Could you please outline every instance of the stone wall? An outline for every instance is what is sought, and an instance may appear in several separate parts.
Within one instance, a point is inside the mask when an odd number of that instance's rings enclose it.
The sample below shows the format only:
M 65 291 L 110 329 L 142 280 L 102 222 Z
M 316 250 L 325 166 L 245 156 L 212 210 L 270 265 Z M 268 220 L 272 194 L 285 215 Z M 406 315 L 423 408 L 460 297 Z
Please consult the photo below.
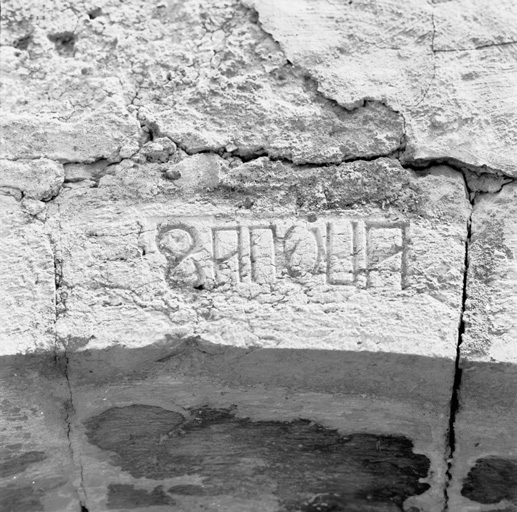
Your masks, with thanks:
M 2 113 L 0 125 L 0 509 L 12 511 L 356 511 L 517 511 L 517 10 L 514 2 L 468 0 L 434 1 L 216 0 L 5 0 L 2 6 L 0 53 Z

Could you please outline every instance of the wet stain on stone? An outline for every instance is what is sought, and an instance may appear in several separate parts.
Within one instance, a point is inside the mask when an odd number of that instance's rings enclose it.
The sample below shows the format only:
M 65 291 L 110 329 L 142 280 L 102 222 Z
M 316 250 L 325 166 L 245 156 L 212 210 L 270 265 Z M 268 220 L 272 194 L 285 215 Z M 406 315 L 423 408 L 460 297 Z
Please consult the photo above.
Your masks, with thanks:
M 186 496 L 201 496 L 205 494 L 204 487 L 199 485 L 177 485 L 168 489 L 168 493 L 175 494 Z
M 14 443 L 16 444 L 12 444 L 6 445 L 6 448 L 10 450 L 20 450 L 23 446 L 23 444 L 21 443 Z
M 17 456 L 9 458 L 0 462 L 0 477 L 7 477 L 18 474 L 26 470 L 29 465 L 45 460 L 48 456 L 43 451 L 29 451 Z
M 178 413 L 146 404 L 111 408 L 85 422 L 86 434 L 91 444 L 113 452 L 112 462 L 137 478 L 162 479 L 189 475 L 202 479 L 203 485 L 174 486 L 167 491 L 175 495 L 202 496 L 228 495 L 257 500 L 266 495 L 275 495 L 285 511 L 321 512 L 363 510 L 387 511 L 402 510 L 402 504 L 408 497 L 421 494 L 430 487 L 419 480 L 427 476 L 431 461 L 423 455 L 413 453 L 413 442 L 404 436 L 364 434 L 343 435 L 307 420 L 300 419 L 292 422 L 258 421 L 235 417 L 233 411 L 202 408 L 191 411 L 191 417 L 187 419 Z
M 517 504 L 517 460 L 513 460 L 495 457 L 479 458 L 470 470 L 463 484 L 461 494 L 471 500 L 483 504 L 495 504 L 505 500 L 509 501 L 510 503 Z
M 8 512 L 40 512 L 44 509 L 41 500 L 44 495 L 44 491 L 41 489 L 36 489 L 29 485 L 23 486 L 9 485 L 0 489 L 0 510 Z
M 123 508 L 127 509 L 163 505 L 175 505 L 174 500 L 166 494 L 161 486 L 157 486 L 151 491 L 136 488 L 132 485 L 122 484 L 110 484 L 108 487 L 108 509 L 116 509 Z
M 47 476 L 49 477 L 40 478 L 33 482 L 33 485 L 24 485 L 11 483 L 4 487 L 0 487 L 0 511 L 5 512 L 40 512 L 44 510 L 44 506 L 42 500 L 48 492 L 59 488 L 67 483 L 67 478 L 61 475 Z

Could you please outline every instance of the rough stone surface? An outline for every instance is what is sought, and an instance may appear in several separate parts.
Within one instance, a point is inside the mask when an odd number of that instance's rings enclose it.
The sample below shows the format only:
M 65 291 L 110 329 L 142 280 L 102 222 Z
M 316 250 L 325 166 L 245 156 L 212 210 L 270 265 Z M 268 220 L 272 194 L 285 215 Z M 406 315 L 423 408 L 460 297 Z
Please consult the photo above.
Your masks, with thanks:
M 57 195 L 64 181 L 64 170 L 62 166 L 50 160 L 41 158 L 33 161 L 20 161 L 0 160 L 0 190 L 5 194 L 11 194 L 19 198 L 23 197 L 40 201 L 46 201 L 50 200 Z
M 468 0 L 449 2 L 414 0 L 403 4 L 391 0 L 375 2 L 364 0 L 337 3 L 324 0 L 278 3 L 273 0 L 247 0 L 247 4 L 256 9 L 262 26 L 280 45 L 291 62 L 300 66 L 316 80 L 320 92 L 348 109 L 360 108 L 366 100 L 381 101 L 403 114 L 406 122 L 407 144 L 406 158 L 410 160 L 445 158 L 454 158 L 472 166 L 494 169 L 512 176 L 517 176 L 516 145 L 517 115 L 515 90 L 517 86 L 516 43 L 517 10 L 514 2 L 504 0 L 489 3 Z
M 464 317 L 465 329 L 460 349 L 462 374 L 459 415 L 456 424 L 458 450 L 454 462 L 454 489 L 458 489 L 455 504 L 460 509 L 470 502 L 505 505 L 514 510 L 517 505 L 515 493 L 517 477 L 517 430 L 516 425 L 517 395 L 517 230 L 517 187 L 513 182 L 504 186 L 500 192 L 482 195 L 475 201 L 472 218 L 472 235 L 469 247 L 466 306 Z
M 515 510 L 517 351 L 517 209 L 517 9 L 512 0 L 351 1 L 196 0 L 5 0 L 2 4 L 0 35 L 0 400 L 0 509 L 17 511 L 286 511 L 447 512 Z
M 115 104 L 105 103 L 99 112 L 94 112 L 74 122 L 65 122 L 48 117 L 36 118 L 26 115 L 3 116 L 0 128 L 3 136 L 1 157 L 14 160 L 19 159 L 31 159 L 43 157 L 62 162 L 91 162 L 104 158 L 115 160 L 120 159 L 118 150 L 138 135 L 140 129 L 138 123 L 127 114 L 121 106 Z M 117 110 L 121 110 L 121 114 L 117 115 Z M 102 131 L 98 130 L 102 125 Z
M 472 235 L 469 247 L 469 265 L 465 319 L 465 331 L 462 347 L 462 358 L 471 361 L 477 361 L 517 363 L 517 347 L 515 335 L 517 331 L 517 185 L 512 183 L 504 186 L 500 192 L 481 196 L 475 202 L 472 219 Z
M 55 280 L 53 250 L 50 238 L 45 229 L 43 222 L 29 212 L 36 213 L 45 207 L 37 201 L 20 204 L 12 195 L 0 195 L 0 354 L 15 354 L 55 348 Z M 20 180 L 19 187 L 24 183 Z
M 60 223 L 57 248 L 61 271 L 58 292 L 57 336 L 71 348 L 100 349 L 117 343 L 131 348 L 164 341 L 167 337 L 200 336 L 206 341 L 230 346 L 384 351 L 454 359 L 460 309 L 466 223 L 470 210 L 461 177 L 444 167 L 432 170 L 425 176 L 418 176 L 392 160 L 346 164 L 333 168 L 314 168 L 303 170 L 273 164 L 246 181 L 247 164 L 236 168 L 223 179 L 224 186 L 205 200 L 187 200 L 192 188 L 185 170 L 194 166 L 207 177 L 197 180 L 200 185 L 214 179 L 217 160 L 200 155 L 181 161 L 182 177 L 173 182 L 138 166 L 115 166 L 111 175 L 103 177 L 96 189 L 66 189 L 51 208 L 49 223 Z M 255 206 L 250 210 L 238 207 L 252 196 Z M 418 332 L 425 327 L 427 339 L 419 341 Z M 264 194 L 263 179 L 272 190 Z

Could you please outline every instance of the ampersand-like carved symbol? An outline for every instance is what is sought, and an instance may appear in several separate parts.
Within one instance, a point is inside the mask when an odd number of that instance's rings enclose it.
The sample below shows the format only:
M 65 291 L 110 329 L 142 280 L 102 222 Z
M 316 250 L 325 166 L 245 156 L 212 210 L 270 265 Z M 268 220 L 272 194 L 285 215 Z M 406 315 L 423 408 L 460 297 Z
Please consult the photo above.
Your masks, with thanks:
M 166 279 L 171 287 L 176 287 L 179 285 L 199 286 L 203 284 L 204 276 L 200 263 L 194 256 L 199 249 L 199 242 L 195 229 L 189 226 L 182 224 L 166 224 L 159 228 L 157 236 L 157 245 L 159 250 L 166 257 L 167 261 Z

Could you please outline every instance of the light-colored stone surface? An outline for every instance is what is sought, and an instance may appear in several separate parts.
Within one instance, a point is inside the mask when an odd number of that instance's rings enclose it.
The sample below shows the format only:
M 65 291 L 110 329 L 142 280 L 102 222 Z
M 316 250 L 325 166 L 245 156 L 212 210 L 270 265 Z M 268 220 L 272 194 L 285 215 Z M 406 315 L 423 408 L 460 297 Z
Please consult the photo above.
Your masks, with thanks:
M 460 408 L 456 423 L 457 448 L 454 459 L 452 493 L 454 500 L 450 503 L 460 510 L 486 510 L 481 504 L 461 497 L 460 491 L 469 472 L 478 460 L 488 457 L 498 457 L 505 460 L 517 461 L 517 264 L 517 186 L 513 183 L 504 186 L 500 192 L 482 195 L 475 201 L 472 218 L 472 231 L 468 262 L 466 309 L 464 316 L 465 330 L 462 338 L 460 365 L 463 371 L 460 392 Z M 498 505 L 515 506 L 514 491 L 508 491 L 509 498 Z M 495 474 L 510 490 L 515 488 L 508 482 L 504 483 L 505 474 Z M 516 478 L 515 472 L 507 471 L 507 478 Z
M 40 201 L 46 201 L 50 200 L 57 195 L 64 181 L 64 170 L 62 166 L 51 160 L 41 158 L 36 160 L 24 160 L 18 161 L 4 160 L 0 160 L 0 189 L 5 193 L 11 192 L 15 197 L 17 196 Z
M 517 364 L 517 190 L 517 185 L 512 183 L 504 186 L 500 192 L 480 196 L 475 202 L 472 219 L 472 234 L 469 246 L 469 268 L 467 280 L 467 296 L 465 318 L 465 332 L 462 345 L 462 356 L 465 360 Z
M 515 458 L 516 356 L 515 184 L 508 183 L 517 176 L 517 13 L 512 0 L 409 1 L 377 0 L 275 2 L 271 0 L 156 1 L 130 0 L 7 0 L 3 2 L 0 41 L 0 371 L 12 372 L 9 355 L 45 351 L 54 354 L 60 385 L 35 376 L 31 385 L 0 394 L 30 408 L 38 398 L 54 420 L 44 425 L 31 419 L 24 426 L 64 454 L 64 437 L 52 434 L 52 425 L 73 423 L 74 483 L 82 503 L 96 511 L 107 508 L 105 473 L 130 483 L 126 473 L 110 469 L 84 437 L 84 421 L 108 407 L 152 402 L 166 408 L 237 403 L 276 418 L 294 419 L 302 414 L 347 432 L 405 434 L 432 462 L 431 491 L 404 506 L 442 511 L 449 448 L 455 448 L 447 497 L 450 511 L 512 509 L 516 503 L 476 503 L 461 496 L 463 481 L 477 460 L 493 456 Z M 68 510 L 70 481 L 57 487 L 33 466 L 22 470 L 22 480 L 51 493 L 45 510 Z M 461 349 L 462 380 L 453 385 L 463 306 L 465 327 Z M 469 199 L 476 203 L 469 242 L 467 224 L 472 211 L 459 170 L 468 168 Z M 77 411 L 53 402 L 70 399 L 63 382 L 77 390 Z M 128 385 L 144 367 L 155 378 Z M 468 244 L 470 269 L 464 296 L 465 248 Z M 297 395 L 283 410 L 283 388 Z M 87 458 L 85 478 L 80 481 L 80 453 Z M 449 410 L 452 396 L 459 393 L 460 410 Z M 48 384 L 50 394 L 23 395 Z M 55 471 L 47 457 L 40 471 Z M 381 505 L 389 512 L 400 506 L 389 501 Z M 7 437 L 18 436 L 7 422 Z M 240 510 L 242 503 L 219 502 Z
M 402 168 L 396 161 L 388 160 L 303 171 L 284 166 L 270 172 L 271 193 L 262 194 L 262 201 L 250 210 L 239 208 L 251 194 L 231 186 L 241 168 L 229 172 L 228 187 L 202 199 L 185 201 L 191 190 L 191 184 L 177 191 L 177 199 L 167 198 L 157 186 L 177 187 L 157 173 L 154 202 L 138 200 L 152 193 L 142 187 L 152 185 L 151 171 L 121 165 L 100 181 L 99 188 L 64 190 L 52 208 L 51 225 L 60 225 L 57 245 L 62 264 L 62 278 L 58 292 L 58 337 L 65 343 L 98 349 L 115 344 L 135 347 L 162 341 L 168 336 L 200 336 L 206 340 L 223 345 L 380 351 L 454 358 L 460 310 L 466 223 L 470 209 L 461 177 L 442 167 L 422 177 Z M 333 202 L 310 202 L 299 212 L 304 196 L 313 200 L 317 195 L 312 184 L 316 178 Z M 262 178 L 258 173 L 243 186 L 259 186 Z M 378 183 L 377 196 L 364 182 L 368 180 Z M 133 197 L 124 184 L 132 180 Z M 418 339 L 422 328 L 427 332 L 425 340 Z M 116 207 L 105 199 L 118 199 Z M 215 163 L 206 167 L 209 176 Z
M 117 159 L 117 150 L 123 147 L 122 156 L 127 155 L 128 138 L 139 139 L 133 117 L 128 110 L 191 152 L 203 150 L 225 150 L 244 155 L 261 152 L 299 162 L 338 162 L 349 159 L 391 154 L 401 146 L 403 135 L 403 121 L 399 114 L 376 101 L 354 112 L 347 112 L 318 93 L 313 82 L 301 72 L 292 67 L 275 42 L 257 26 L 254 14 L 238 3 L 214 2 L 207 17 L 202 3 L 192 1 L 179 5 L 164 2 L 158 6 L 133 0 L 120 9 L 117 2 L 104 2 L 99 16 L 91 20 L 87 13 L 94 9 L 88 2 L 74 3 L 74 29 L 70 30 L 70 22 L 56 7 L 42 17 L 34 5 L 14 2 L 5 7 L 4 41 L 11 46 L 29 33 L 32 37 L 27 52 L 9 46 L 3 47 L 4 82 L 14 91 L 6 102 L 4 153 L 6 158 L 45 156 L 63 161 L 91 161 L 97 158 Z M 69 50 L 54 46 L 45 35 L 62 34 L 68 31 L 78 39 Z M 30 20 L 25 24 L 11 22 L 20 18 Z M 34 111 L 42 112 L 36 119 Z
M 3 116 L 0 128 L 2 136 L 0 157 L 8 159 L 31 159 L 43 157 L 61 162 L 92 162 L 104 158 L 115 160 L 119 159 L 119 150 L 137 138 L 140 131 L 139 123 L 125 111 L 125 105 L 118 105 L 107 102 L 100 110 L 84 116 L 73 122 L 64 122 L 48 116 L 37 117 L 29 115 L 9 115 Z
M 336 3 L 323 0 L 279 3 L 272 0 L 246 0 L 258 11 L 260 24 L 280 45 L 292 62 L 301 66 L 317 80 L 319 91 L 348 109 L 359 107 L 366 100 L 381 101 L 403 114 L 406 122 L 407 146 L 405 157 L 410 160 L 445 158 L 454 158 L 470 165 L 497 170 L 516 177 L 517 108 L 515 91 L 517 86 L 516 43 L 517 10 L 514 2 L 504 0 L 489 3 L 478 1 L 430 2 L 419 0 L 403 3 L 388 0 L 372 2 L 368 0 Z
M 55 276 L 53 252 L 51 242 L 43 222 L 31 214 L 41 214 L 45 207 L 40 201 L 29 200 L 21 204 L 11 195 L 0 195 L 0 355 L 55 349 Z M 24 182 L 20 180 L 19 187 Z

